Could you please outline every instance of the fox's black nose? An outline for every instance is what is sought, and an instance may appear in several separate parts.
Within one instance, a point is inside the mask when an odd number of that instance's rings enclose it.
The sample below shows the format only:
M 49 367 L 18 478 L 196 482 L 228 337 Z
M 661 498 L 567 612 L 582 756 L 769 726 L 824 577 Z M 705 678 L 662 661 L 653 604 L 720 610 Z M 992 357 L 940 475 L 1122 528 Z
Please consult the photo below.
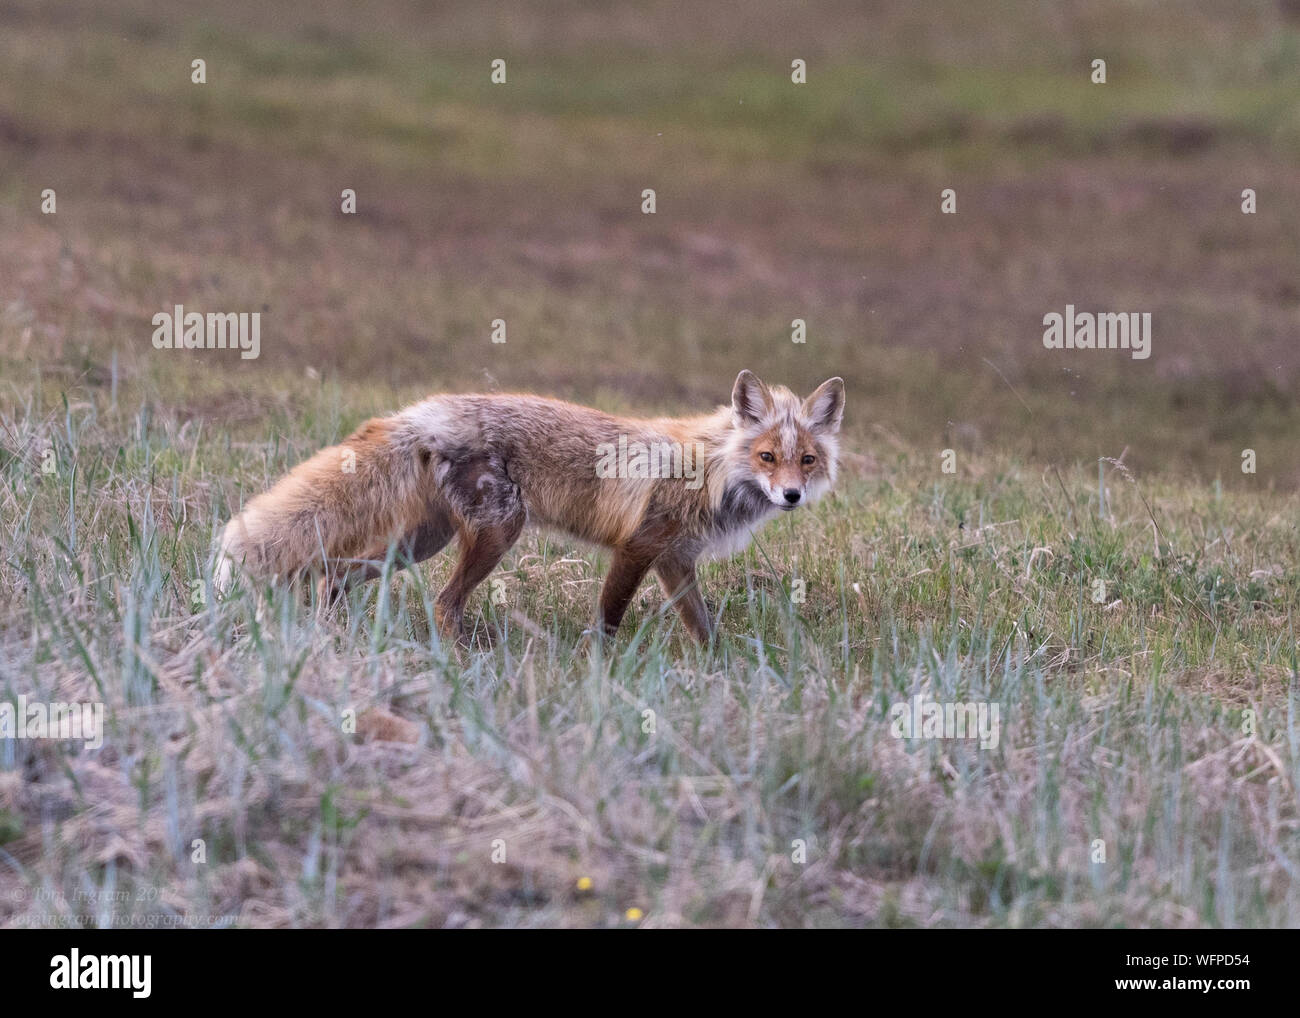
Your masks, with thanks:
M 788 488 L 783 491 L 786 502 L 792 505 L 797 504 L 801 498 L 801 491 L 797 489 Z

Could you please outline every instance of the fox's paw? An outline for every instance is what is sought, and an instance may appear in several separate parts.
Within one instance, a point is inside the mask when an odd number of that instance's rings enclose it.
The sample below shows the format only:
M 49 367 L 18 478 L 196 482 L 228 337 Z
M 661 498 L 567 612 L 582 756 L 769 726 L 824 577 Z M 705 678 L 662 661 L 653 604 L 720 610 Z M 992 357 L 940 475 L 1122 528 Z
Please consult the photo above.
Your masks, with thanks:
M 459 642 L 465 648 L 472 651 L 482 652 L 490 650 L 501 640 L 502 634 L 493 627 L 486 624 L 474 626 L 471 631 L 464 631 Z

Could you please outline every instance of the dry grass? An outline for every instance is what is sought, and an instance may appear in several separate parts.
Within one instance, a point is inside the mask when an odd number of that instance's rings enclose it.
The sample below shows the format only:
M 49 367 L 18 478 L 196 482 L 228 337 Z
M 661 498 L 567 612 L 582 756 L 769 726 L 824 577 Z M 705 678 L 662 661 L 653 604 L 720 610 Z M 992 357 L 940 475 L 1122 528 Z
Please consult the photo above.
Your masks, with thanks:
M 0 699 L 95 700 L 108 707 L 105 747 L 0 740 L 0 924 L 323 925 L 622 925 L 634 906 L 648 925 L 1298 925 L 1300 725 L 1295 716 L 1300 362 L 1294 341 L 1300 277 L 1296 27 L 1274 3 L 1187 3 L 1176 20 L 1140 5 L 1093 2 L 992 16 L 978 4 L 772 5 L 741 21 L 673 4 L 510 11 L 490 5 L 381 4 L 362 24 L 342 0 L 314 4 L 305 18 L 238 0 L 201 19 L 151 0 L 99 5 L 17 1 L 0 20 Z M 434 389 L 530 388 L 638 412 L 697 410 L 721 400 L 740 366 L 802 389 L 834 372 L 848 379 L 849 457 L 835 496 L 770 527 L 746 556 L 710 567 L 703 581 L 726 636 L 711 654 L 688 647 L 648 586 L 612 647 L 584 639 L 604 556 L 532 534 L 502 563 L 503 603 L 478 596 L 477 625 L 501 633 L 493 649 L 462 655 L 441 647 L 426 622 L 448 559 L 369 587 L 331 614 L 258 590 L 221 605 L 207 598 L 210 537 L 247 495 L 364 418 Z M 263 356 L 255 362 L 154 352 L 149 318 L 178 302 L 200 310 L 264 310 Z M 1154 355 L 1149 362 L 1043 351 L 1041 316 L 1066 305 L 1154 312 Z M 999 746 L 893 738 L 889 710 L 914 695 L 1000 705 Z M 1087 84 L 1088 60 L 1108 56 L 1110 84 Z M 494 56 L 509 59 L 509 87 L 486 83 Z M 809 85 L 787 84 L 791 57 L 809 59 Z M 938 214 L 939 188 L 958 189 L 959 215 Z M 359 216 L 338 215 L 341 188 L 358 189 Z M 209 85 L 188 84 L 192 57 L 209 59 Z M 637 211 L 645 186 L 660 192 L 656 217 Z M 58 215 L 39 215 L 42 188 L 58 190 Z M 1245 186 L 1259 191 L 1260 215 L 1240 215 Z M 508 344 L 489 343 L 492 319 L 508 319 Z M 809 321 L 807 345 L 788 341 L 794 317 Z M 1241 474 L 1241 449 L 1257 450 L 1258 474 Z M 957 450 L 957 473 L 940 472 L 942 449 Z

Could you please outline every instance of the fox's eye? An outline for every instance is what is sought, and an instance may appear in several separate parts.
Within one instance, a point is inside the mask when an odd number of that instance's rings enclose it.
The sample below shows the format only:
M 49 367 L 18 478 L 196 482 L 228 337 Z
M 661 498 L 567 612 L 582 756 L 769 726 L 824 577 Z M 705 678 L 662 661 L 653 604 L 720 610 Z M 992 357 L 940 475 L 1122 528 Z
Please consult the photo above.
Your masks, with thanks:
M 813 465 L 816 461 L 817 457 L 811 454 L 807 454 L 802 457 L 802 464 L 806 466 Z
M 775 458 L 771 452 L 765 451 L 759 453 L 760 459 L 764 462 L 774 462 Z

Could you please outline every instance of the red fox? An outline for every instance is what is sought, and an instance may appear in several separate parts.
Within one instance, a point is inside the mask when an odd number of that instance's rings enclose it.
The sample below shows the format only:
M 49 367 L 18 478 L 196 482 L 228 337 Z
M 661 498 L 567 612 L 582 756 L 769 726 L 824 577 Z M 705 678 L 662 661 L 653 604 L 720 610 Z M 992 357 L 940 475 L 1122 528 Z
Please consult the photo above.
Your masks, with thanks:
M 612 564 L 598 599 L 603 632 L 612 637 L 646 572 L 653 569 L 691 635 L 703 643 L 712 639 L 712 619 L 696 582 L 697 559 L 733 553 L 746 545 L 754 529 L 779 512 L 810 503 L 829 489 L 835 481 L 845 392 L 842 378 L 830 378 L 803 401 L 783 386 L 768 386 L 746 369 L 735 380 L 730 403 L 703 417 L 628 420 L 566 402 L 529 395 L 436 395 L 388 417 L 370 419 L 340 445 L 324 449 L 250 501 L 222 532 L 215 577 L 218 591 L 228 591 L 236 567 L 264 580 L 317 578 L 322 596 L 335 597 L 354 582 L 379 576 L 389 547 L 396 543 L 397 562 L 404 566 L 428 559 L 458 536 L 459 558 L 449 582 L 435 600 L 435 620 L 444 637 L 463 640 L 465 601 L 513 545 L 528 521 L 613 550 Z

